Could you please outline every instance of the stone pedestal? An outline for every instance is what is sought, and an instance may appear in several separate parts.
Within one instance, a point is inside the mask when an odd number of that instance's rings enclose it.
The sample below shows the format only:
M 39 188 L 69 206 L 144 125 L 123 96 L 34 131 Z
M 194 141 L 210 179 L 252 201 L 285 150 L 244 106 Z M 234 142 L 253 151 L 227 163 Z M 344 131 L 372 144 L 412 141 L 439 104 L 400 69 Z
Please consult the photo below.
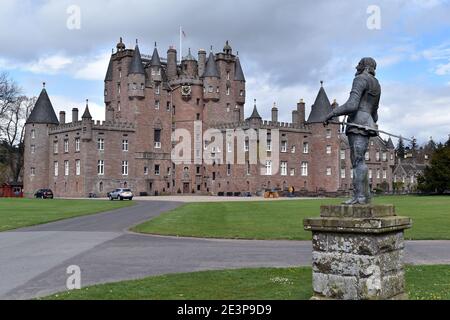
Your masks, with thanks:
M 404 230 L 411 227 L 411 218 L 396 216 L 393 205 L 330 205 L 321 207 L 321 216 L 317 218 L 309 218 L 304 220 L 304 229 L 313 232 L 313 254 L 312 258 L 314 299 L 334 299 L 357 300 L 380 299 L 406 299 L 405 288 L 403 254 L 404 256 Z

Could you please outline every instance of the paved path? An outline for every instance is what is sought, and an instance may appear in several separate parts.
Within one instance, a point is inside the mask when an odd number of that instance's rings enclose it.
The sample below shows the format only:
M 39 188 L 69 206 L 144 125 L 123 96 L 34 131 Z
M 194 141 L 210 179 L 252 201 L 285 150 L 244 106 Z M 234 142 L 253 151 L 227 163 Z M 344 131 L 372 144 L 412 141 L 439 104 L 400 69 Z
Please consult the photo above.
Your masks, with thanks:
M 81 269 L 82 287 L 91 284 L 138 278 L 150 275 L 217 269 L 249 267 L 283 267 L 305 265 L 310 265 L 311 246 L 309 241 L 277 241 L 221 240 L 151 236 L 135 234 L 125 231 L 130 227 L 180 205 L 180 203 L 163 201 L 142 201 L 135 206 L 89 216 L 80 217 L 13 231 L 0 233 L 0 299 L 26 299 L 46 295 L 65 290 L 67 276 L 66 270 L 69 265 L 78 265 Z M 412 241 L 407 243 L 406 262 L 416 264 L 450 264 L 450 241 Z

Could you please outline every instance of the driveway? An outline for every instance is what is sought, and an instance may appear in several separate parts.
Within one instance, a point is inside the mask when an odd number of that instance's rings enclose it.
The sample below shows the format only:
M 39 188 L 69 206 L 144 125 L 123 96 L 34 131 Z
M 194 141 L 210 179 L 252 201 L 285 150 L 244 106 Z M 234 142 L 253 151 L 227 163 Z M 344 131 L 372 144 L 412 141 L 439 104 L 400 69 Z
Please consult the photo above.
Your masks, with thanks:
M 139 201 L 137 205 L 109 212 L 75 218 L 13 231 L 0 233 L 0 299 L 27 299 L 46 295 L 65 290 L 66 281 L 69 276 L 66 272 L 68 266 L 75 265 L 81 267 L 81 278 L 82 286 L 101 283 L 139 278 L 151 275 L 231 268 L 308 266 L 311 258 L 311 245 L 309 241 L 283 241 L 225 240 L 167 237 L 134 234 L 127 231 L 128 228 L 179 206 L 181 202 L 157 201 Z M 406 262 L 413 264 L 450 264 L 450 241 L 411 241 L 406 243 Z

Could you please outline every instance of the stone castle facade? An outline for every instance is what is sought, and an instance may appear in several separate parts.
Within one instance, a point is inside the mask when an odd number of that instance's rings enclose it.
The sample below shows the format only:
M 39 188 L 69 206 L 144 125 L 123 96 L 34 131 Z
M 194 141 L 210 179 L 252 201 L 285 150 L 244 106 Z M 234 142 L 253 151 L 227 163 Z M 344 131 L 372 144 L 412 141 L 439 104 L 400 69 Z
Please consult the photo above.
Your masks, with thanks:
M 206 194 L 233 195 L 259 192 L 268 189 L 286 190 L 292 186 L 298 193 L 307 195 L 347 193 L 351 188 L 351 167 L 348 143 L 340 125 L 335 121 L 325 128 L 321 120 L 337 103 L 331 104 L 322 85 L 307 119 L 305 112 L 305 103 L 302 99 L 292 111 L 292 122 L 278 122 L 278 109 L 274 105 L 271 120 L 262 120 L 255 103 L 251 117 L 243 118 L 246 99 L 245 77 L 238 57 L 227 42 L 222 52 L 215 54 L 200 50 L 196 59 L 190 52 L 178 63 L 175 48 L 168 49 L 166 59 L 161 59 L 156 46 L 151 56 L 142 55 L 137 44 L 134 49 L 127 49 L 121 39 L 111 57 L 105 79 L 105 121 L 93 121 L 87 104 L 80 120 L 77 108 L 72 109 L 72 122 L 66 122 L 66 114 L 61 111 L 58 119 L 44 87 L 26 123 L 24 193 L 31 197 L 38 188 L 51 188 L 56 196 L 85 197 L 92 193 L 101 196 L 118 187 L 131 188 L 136 195 L 189 194 Z M 243 146 L 225 139 L 220 146 L 202 137 L 198 146 L 191 151 L 192 163 L 175 163 L 172 154 L 174 144 L 172 134 L 180 129 L 195 137 L 212 128 L 218 129 L 226 137 L 239 130 L 267 130 L 267 142 L 256 138 L 252 141 L 246 140 Z M 381 188 L 392 191 L 392 171 L 395 161 L 395 151 L 392 142 L 377 137 L 372 139 L 366 159 L 370 169 L 369 174 L 372 189 Z M 272 145 L 279 147 L 279 162 L 276 169 L 270 161 L 260 164 L 252 164 L 248 161 L 242 164 L 230 164 L 220 159 L 243 148 L 248 160 L 249 143 L 255 143 L 258 150 L 265 148 L 269 155 L 273 152 Z M 275 129 L 279 132 L 277 144 L 273 143 L 271 134 Z M 212 163 L 201 161 L 206 152 Z

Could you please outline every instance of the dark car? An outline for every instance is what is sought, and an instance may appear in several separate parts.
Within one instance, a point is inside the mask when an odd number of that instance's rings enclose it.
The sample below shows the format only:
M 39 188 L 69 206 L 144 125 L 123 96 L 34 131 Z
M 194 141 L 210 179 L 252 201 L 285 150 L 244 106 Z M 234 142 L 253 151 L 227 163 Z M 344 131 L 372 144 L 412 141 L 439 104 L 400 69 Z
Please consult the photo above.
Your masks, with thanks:
M 34 195 L 36 199 L 37 198 L 48 199 L 53 199 L 54 196 L 52 190 L 50 189 L 40 189 L 36 191 Z

